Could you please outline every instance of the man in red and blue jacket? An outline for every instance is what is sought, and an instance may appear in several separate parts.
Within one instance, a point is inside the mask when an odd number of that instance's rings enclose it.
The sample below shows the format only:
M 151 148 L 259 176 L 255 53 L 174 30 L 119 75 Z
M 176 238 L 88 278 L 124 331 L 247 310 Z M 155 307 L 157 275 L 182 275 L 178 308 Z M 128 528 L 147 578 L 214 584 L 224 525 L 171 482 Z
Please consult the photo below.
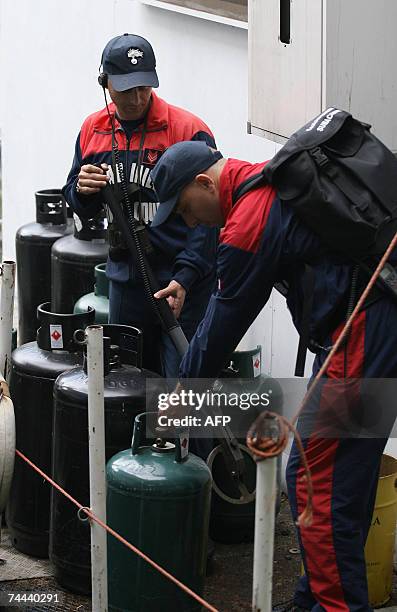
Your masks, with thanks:
M 246 179 L 258 173 L 264 165 L 225 158 L 204 143 L 178 143 L 170 148 L 151 174 L 161 205 L 153 223 L 157 228 L 172 214 L 179 213 L 191 228 L 200 223 L 222 227 L 217 257 L 218 288 L 211 298 L 206 311 L 180 367 L 180 387 L 185 379 L 216 378 L 238 343 L 267 301 L 276 282 L 288 281 L 287 303 L 297 330 L 301 330 L 303 306 L 303 280 L 305 267 L 309 262 L 315 272 L 310 328 L 317 350 L 313 373 L 317 372 L 326 358 L 330 346 L 340 333 L 348 305 L 353 266 L 335 252 L 331 252 L 311 230 L 301 222 L 288 203 L 282 202 L 270 185 L 258 186 L 235 201 L 233 194 Z M 371 610 L 368 598 L 364 547 L 372 516 L 381 457 L 395 414 L 393 393 L 389 394 L 388 406 L 382 404 L 382 410 L 389 410 L 384 426 L 374 435 L 337 435 L 335 430 L 326 429 L 327 417 L 345 406 L 347 397 L 352 421 L 361 424 L 364 409 L 369 408 L 370 421 L 376 420 L 379 403 L 372 394 L 370 406 L 364 407 L 363 394 L 356 389 L 372 379 L 394 379 L 397 375 L 397 306 L 389 297 L 383 294 L 361 311 L 353 324 L 347 341 L 331 361 L 321 388 L 305 410 L 300 420 L 305 449 L 313 480 L 313 521 L 312 527 L 298 530 L 305 570 L 305 574 L 299 581 L 294 600 L 279 609 L 337 612 L 366 612 Z M 300 455 L 293 444 L 287 470 L 289 500 L 295 521 L 306 505 L 306 492 Z M 346 378 L 348 390 L 338 399 L 338 382 Z M 325 336 L 319 335 L 323 320 L 334 321 Z M 171 288 L 158 292 L 155 297 L 169 296 Z
M 149 41 L 139 36 L 125 33 L 109 41 L 102 54 L 102 71 L 99 80 L 104 92 L 108 91 L 113 102 L 85 119 L 77 139 L 73 163 L 63 192 L 72 209 L 80 216 L 92 217 L 102 209 L 101 189 L 108 180 L 114 180 L 112 169 L 112 122 L 120 160 L 127 183 L 140 183 L 140 202 L 134 203 L 136 218 L 145 223 L 154 252 L 152 266 L 161 286 L 168 286 L 174 290 L 175 297 L 169 301 L 188 339 L 192 337 L 199 322 L 204 314 L 215 280 L 215 261 L 218 232 L 202 226 L 192 229 L 188 228 L 181 217 L 173 217 L 160 228 L 151 228 L 151 222 L 157 209 L 158 201 L 153 189 L 150 173 L 166 149 L 174 143 L 186 140 L 203 141 L 214 147 L 214 137 L 204 122 L 190 112 L 169 104 L 157 96 L 151 88 L 159 86 L 154 53 Z M 135 325 L 144 331 L 143 366 L 173 378 L 177 376 L 180 358 L 168 336 L 164 334 L 146 298 L 140 272 L 134 268 L 128 252 L 122 245 L 111 248 L 111 256 L 107 265 L 107 274 L 110 280 L 110 322 Z

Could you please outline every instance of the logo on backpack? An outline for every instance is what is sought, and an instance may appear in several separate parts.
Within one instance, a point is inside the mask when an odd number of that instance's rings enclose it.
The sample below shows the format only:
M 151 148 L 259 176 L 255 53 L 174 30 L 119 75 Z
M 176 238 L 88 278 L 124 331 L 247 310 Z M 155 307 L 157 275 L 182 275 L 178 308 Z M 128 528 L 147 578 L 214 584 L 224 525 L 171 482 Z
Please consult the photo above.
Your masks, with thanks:
M 312 131 L 316 126 L 319 121 L 324 117 L 317 129 L 318 132 L 323 132 L 327 126 L 332 120 L 335 115 L 342 111 L 338 109 L 330 108 L 316 118 L 306 130 L 306 132 Z

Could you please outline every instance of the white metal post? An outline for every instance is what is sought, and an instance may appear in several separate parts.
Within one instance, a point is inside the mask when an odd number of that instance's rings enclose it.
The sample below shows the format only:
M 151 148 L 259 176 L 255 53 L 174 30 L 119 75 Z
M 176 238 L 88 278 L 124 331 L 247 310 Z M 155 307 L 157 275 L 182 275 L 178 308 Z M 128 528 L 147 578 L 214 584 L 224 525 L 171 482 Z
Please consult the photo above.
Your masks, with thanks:
M 254 556 L 253 585 L 253 593 L 252 608 L 253 612 L 272 612 L 272 587 L 274 544 L 275 513 L 277 490 L 276 480 L 277 470 L 277 458 L 270 458 L 257 462 L 257 469 L 255 523 Z
M 11 486 L 14 468 L 15 452 L 15 439 L 16 441 L 14 408 L 9 393 L 8 386 L 4 378 L 0 374 L 0 384 L 2 395 L 0 402 L 0 543 L 1 541 L 1 533 L 2 515 L 7 503 Z
M 94 325 L 86 328 L 87 342 L 88 399 L 89 449 L 90 496 L 90 505 L 92 512 L 106 523 L 106 486 L 105 429 L 104 394 L 103 327 Z M 96 612 L 106 612 L 108 607 L 107 580 L 107 538 L 106 531 L 91 520 L 91 552 L 92 574 L 92 609 Z
M 8 384 L 11 365 L 12 331 L 13 323 L 14 295 L 15 283 L 15 274 L 16 264 L 12 261 L 4 261 L 1 265 L 1 287 L 0 310 L 0 374 L 3 375 Z

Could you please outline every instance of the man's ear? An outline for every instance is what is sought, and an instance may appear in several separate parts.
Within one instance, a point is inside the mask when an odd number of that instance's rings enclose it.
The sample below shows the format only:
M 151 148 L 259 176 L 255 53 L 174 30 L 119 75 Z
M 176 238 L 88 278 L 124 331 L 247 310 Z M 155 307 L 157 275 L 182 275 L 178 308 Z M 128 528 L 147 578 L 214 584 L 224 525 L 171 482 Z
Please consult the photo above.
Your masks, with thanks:
M 209 176 L 203 173 L 198 175 L 195 178 L 196 183 L 201 187 L 211 192 L 214 192 L 215 188 L 215 183 L 213 179 Z

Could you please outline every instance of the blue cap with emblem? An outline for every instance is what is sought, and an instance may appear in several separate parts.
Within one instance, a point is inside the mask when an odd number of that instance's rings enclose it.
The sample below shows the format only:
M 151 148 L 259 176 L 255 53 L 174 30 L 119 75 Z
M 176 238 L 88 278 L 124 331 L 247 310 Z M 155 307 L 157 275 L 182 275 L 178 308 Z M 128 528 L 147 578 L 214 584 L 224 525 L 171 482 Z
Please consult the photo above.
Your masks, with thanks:
M 126 33 L 110 40 L 103 51 L 101 62 L 103 71 L 107 76 L 113 87 L 116 91 L 124 91 L 136 87 L 158 87 L 159 83 L 156 71 L 156 59 L 151 45 L 146 39 L 140 36 Z
M 151 172 L 151 178 L 153 182 L 156 193 L 159 199 L 160 205 L 151 225 L 153 227 L 159 226 L 166 221 L 176 206 L 182 190 L 199 174 L 205 171 L 223 157 L 221 153 L 212 149 L 204 141 L 184 141 L 173 145 L 167 149 Z

